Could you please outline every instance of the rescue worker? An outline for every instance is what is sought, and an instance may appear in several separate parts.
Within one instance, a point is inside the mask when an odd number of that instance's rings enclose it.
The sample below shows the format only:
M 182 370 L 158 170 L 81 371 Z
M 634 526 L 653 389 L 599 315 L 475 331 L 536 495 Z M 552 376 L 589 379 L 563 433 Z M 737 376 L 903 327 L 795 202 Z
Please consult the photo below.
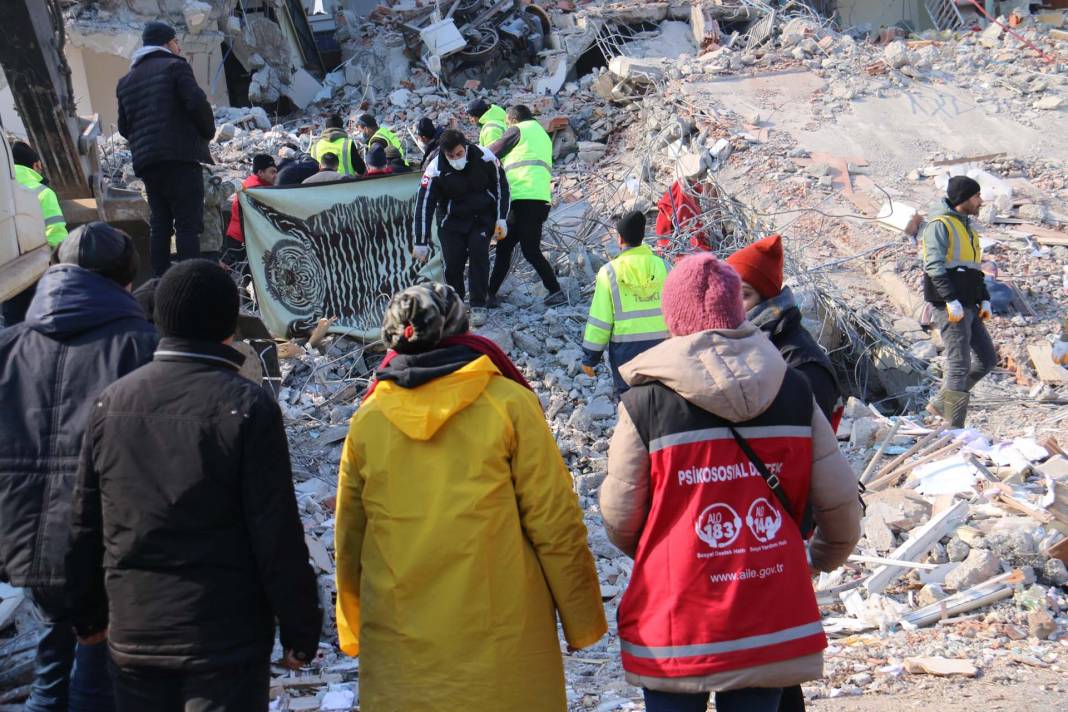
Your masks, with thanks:
M 362 114 L 357 121 L 358 128 L 364 137 L 368 152 L 376 146 L 380 146 L 384 150 L 391 145 L 400 152 L 401 159 L 407 163 L 403 147 L 397 136 L 387 127 L 379 126 L 375 117 L 369 114 Z
M 463 298 L 465 294 L 464 274 L 467 269 L 472 324 L 477 327 L 485 323 L 485 312 L 489 275 L 489 246 L 492 238 L 504 239 L 508 232 L 509 186 L 500 163 L 489 149 L 470 143 L 458 129 L 448 129 L 441 134 L 439 155 L 429 163 L 424 173 L 416 203 L 415 222 L 415 251 L 417 259 L 424 260 L 428 257 L 434 217 L 440 206 L 444 215 L 438 227 L 438 237 L 445 265 L 445 281 Z
M 214 114 L 205 93 L 197 84 L 192 68 L 182 56 L 174 28 L 162 22 L 152 21 L 145 24 L 142 34 L 143 46 L 133 53 L 130 70 L 117 84 L 118 113 L 117 122 L 119 133 L 129 142 L 134 172 L 144 182 L 150 213 L 150 257 L 155 276 L 161 276 L 171 265 L 171 237 L 173 233 L 178 260 L 198 258 L 200 250 L 199 239 L 203 229 L 204 197 L 201 164 L 213 164 L 208 142 L 215 136 Z
M 835 431 L 843 413 L 842 392 L 833 366 L 827 354 L 802 324 L 802 314 L 789 287 L 783 287 L 784 254 L 781 235 L 772 235 L 735 252 L 726 259 L 742 279 L 742 296 L 748 321 L 766 333 L 789 366 L 799 371 L 805 378 L 813 392 L 816 403 Z
M 787 367 L 774 345 L 745 318 L 739 275 L 711 253 L 686 256 L 672 268 L 663 288 L 662 309 L 671 337 L 625 364 L 620 372 L 631 387 L 623 396 L 608 454 L 608 472 L 599 495 L 608 538 L 635 562 L 617 617 L 623 665 L 629 683 L 643 688 L 647 712 L 704 711 L 714 691 L 717 712 L 777 712 L 785 688 L 820 678 L 826 642 L 809 570 L 831 571 L 845 562 L 859 538 L 861 513 L 854 474 L 802 375 Z M 807 556 L 802 532 L 808 501 L 816 524 Z
M 436 154 L 439 149 L 438 144 L 444 129 L 440 127 L 436 127 L 431 119 L 427 117 L 422 117 L 416 125 L 416 135 L 417 143 L 423 154 L 420 163 L 420 168 L 425 170 L 427 164 L 432 157 Z
M 538 398 L 502 350 L 490 340 L 471 334 L 462 298 L 446 284 L 421 284 L 393 296 L 383 321 L 383 340 L 391 350 L 377 370 L 377 382 L 352 419 L 340 465 L 335 528 L 337 623 L 341 650 L 360 659 L 360 709 L 453 712 L 460 710 L 521 710 L 525 712 L 566 712 L 567 703 L 556 616 L 572 651 L 595 644 L 607 630 L 597 575 L 570 475 L 543 416 Z
M 44 221 L 44 232 L 47 243 L 52 250 L 56 250 L 67 236 L 66 224 L 55 192 L 48 186 L 43 177 L 43 164 L 38 154 L 28 143 L 17 141 L 11 145 L 16 181 L 29 189 L 36 192 Z M 31 285 L 5 302 L 0 307 L 3 326 L 12 326 L 23 321 L 35 293 L 36 285 Z
M 345 132 L 342 118 L 337 114 L 330 114 L 326 119 L 323 132 L 313 144 L 309 152 L 312 158 L 321 164 L 322 156 L 328 152 L 338 156 L 339 164 L 339 172 L 347 176 L 361 175 L 366 172 L 366 168 L 353 139 Z
M 943 418 L 952 429 L 964 427 L 971 389 L 996 366 L 997 356 L 994 345 L 983 323 L 992 316 L 990 299 L 981 267 L 982 251 L 979 238 L 969 219 L 978 215 L 982 202 L 979 183 L 965 176 L 955 176 L 950 179 L 946 196 L 931 212 L 921 235 L 924 270 L 924 297 L 935 309 L 935 322 L 940 331 L 944 345 L 945 374 L 941 390 L 928 405 L 928 411 Z
M 523 255 L 534 268 L 548 293 L 544 300 L 546 307 L 565 303 L 566 299 L 550 264 L 541 251 L 542 226 L 547 218 L 551 207 L 552 140 L 525 105 L 517 105 L 510 108 L 507 115 L 509 127 L 491 149 L 502 163 L 510 186 L 510 206 L 507 235 L 497 243 L 495 260 L 489 286 L 488 308 L 499 306 L 497 294 L 505 279 L 511 266 L 513 251 L 518 243 Z
M 236 193 L 232 199 L 231 216 L 224 241 L 222 260 L 223 265 L 231 267 L 239 263 L 243 263 L 247 260 L 239 197 Z M 277 176 L 278 171 L 273 157 L 267 154 L 257 154 L 253 157 L 252 172 L 241 184 L 241 191 L 246 189 L 273 185 Z
M 484 99 L 479 98 L 470 102 L 467 107 L 467 113 L 470 119 L 476 126 L 480 126 L 478 144 L 482 146 L 489 146 L 501 138 L 507 128 L 507 115 L 503 108 L 495 104 L 487 104 Z
M 629 388 L 618 372 L 621 365 L 667 338 L 668 334 L 660 306 L 660 296 L 669 268 L 666 262 L 643 243 L 646 225 L 645 214 L 632 210 L 616 223 L 621 253 L 599 270 L 584 335 L 582 369 L 590 378 L 595 376 L 595 369 L 607 345 L 615 392 L 620 395 Z

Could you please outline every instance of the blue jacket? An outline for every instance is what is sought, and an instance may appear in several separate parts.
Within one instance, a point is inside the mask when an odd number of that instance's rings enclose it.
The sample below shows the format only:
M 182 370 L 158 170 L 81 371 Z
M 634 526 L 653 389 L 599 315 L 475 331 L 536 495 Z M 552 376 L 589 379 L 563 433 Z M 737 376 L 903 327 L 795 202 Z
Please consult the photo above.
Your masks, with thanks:
M 73 265 L 64 264 L 51 267 L 41 278 L 24 322 L 0 332 L 0 388 L 5 404 L 0 410 L 0 545 L 0 578 L 18 586 L 50 587 L 65 584 L 64 559 L 69 546 L 71 508 L 83 432 L 96 397 L 115 380 L 151 360 L 158 336 L 132 295 L 113 281 Z

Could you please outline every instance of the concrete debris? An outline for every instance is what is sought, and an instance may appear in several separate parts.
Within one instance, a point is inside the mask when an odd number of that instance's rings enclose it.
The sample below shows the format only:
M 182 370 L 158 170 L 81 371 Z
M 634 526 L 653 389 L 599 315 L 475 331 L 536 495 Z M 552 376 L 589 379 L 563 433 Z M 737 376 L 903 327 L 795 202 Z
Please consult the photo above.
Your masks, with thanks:
M 905 659 L 904 666 L 906 671 L 912 674 L 927 674 L 941 676 L 951 676 L 958 675 L 968 677 L 975 677 L 978 673 L 976 666 L 967 660 L 956 660 L 938 657 L 911 657 Z
M 945 583 L 946 588 L 958 591 L 969 588 L 991 577 L 1000 570 L 1000 559 L 992 552 L 980 549 L 972 549 L 966 559 L 962 562 L 951 572 L 946 576 Z

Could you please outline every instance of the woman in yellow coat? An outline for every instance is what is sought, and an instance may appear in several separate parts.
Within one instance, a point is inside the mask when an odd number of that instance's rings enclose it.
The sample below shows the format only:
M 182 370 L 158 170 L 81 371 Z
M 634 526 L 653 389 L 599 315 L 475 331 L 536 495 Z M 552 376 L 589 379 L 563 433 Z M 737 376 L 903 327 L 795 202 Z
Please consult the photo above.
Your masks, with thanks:
M 386 313 L 382 335 L 392 350 L 379 368 L 377 385 L 353 418 L 341 461 L 336 515 L 337 621 L 342 651 L 360 658 L 360 704 L 362 712 L 563 712 L 567 709 L 556 617 L 558 612 L 569 648 L 579 649 L 596 643 L 607 630 L 597 576 L 572 481 L 542 414 L 540 403 L 516 369 L 492 342 L 469 334 L 465 306 L 451 287 L 436 284 L 415 286 L 394 296 Z

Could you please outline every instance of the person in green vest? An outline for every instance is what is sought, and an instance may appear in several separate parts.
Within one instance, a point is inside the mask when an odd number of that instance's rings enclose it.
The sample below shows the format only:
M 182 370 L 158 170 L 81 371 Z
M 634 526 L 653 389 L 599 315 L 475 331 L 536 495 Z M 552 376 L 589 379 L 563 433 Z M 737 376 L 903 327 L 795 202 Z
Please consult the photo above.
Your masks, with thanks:
M 595 369 L 607 347 L 615 392 L 621 394 L 630 388 L 619 373 L 619 367 L 670 336 L 661 309 L 661 294 L 669 269 L 667 262 L 643 243 L 646 225 L 645 214 L 632 210 L 615 223 L 622 252 L 597 272 L 594 294 L 585 328 L 581 368 L 586 375 L 595 377 Z
M 497 294 L 509 271 L 515 246 L 519 245 L 523 255 L 534 268 L 548 293 L 544 300 L 546 306 L 557 306 L 567 301 L 551 266 L 541 250 L 542 227 L 550 212 L 551 204 L 553 146 L 552 139 L 526 106 L 517 104 L 509 109 L 507 115 L 509 127 L 490 149 L 502 163 L 510 188 L 510 210 L 508 215 L 506 236 L 497 242 L 495 261 L 490 281 L 487 307 L 494 308 L 500 304 Z
M 309 153 L 314 160 L 321 163 L 323 154 L 332 153 L 338 157 L 339 166 L 338 171 L 345 176 L 363 175 L 366 171 L 366 166 L 352 138 L 345 132 L 342 118 L 337 114 L 330 114 L 325 121 L 324 130 L 320 137 L 312 146 Z
M 399 151 L 401 160 L 407 165 L 405 153 L 400 141 L 396 135 L 388 128 L 379 125 L 375 117 L 369 114 L 362 114 L 357 120 L 357 125 L 365 140 L 367 152 L 371 151 L 376 145 L 381 146 L 383 151 L 392 146 Z
M 507 115 L 503 108 L 495 104 L 487 104 L 484 99 L 478 98 L 469 103 L 467 107 L 467 113 L 473 123 L 480 127 L 478 143 L 479 145 L 488 147 L 501 138 L 507 128 Z
M 16 178 L 17 182 L 36 193 L 39 201 L 44 221 L 43 227 L 47 243 L 52 250 L 56 250 L 68 235 L 66 223 L 55 192 L 47 185 L 42 175 L 43 165 L 38 153 L 28 143 L 17 141 L 11 145 Z M 23 321 L 36 290 L 36 283 L 11 298 L 0 306 L 0 319 L 5 326 L 12 326 Z

